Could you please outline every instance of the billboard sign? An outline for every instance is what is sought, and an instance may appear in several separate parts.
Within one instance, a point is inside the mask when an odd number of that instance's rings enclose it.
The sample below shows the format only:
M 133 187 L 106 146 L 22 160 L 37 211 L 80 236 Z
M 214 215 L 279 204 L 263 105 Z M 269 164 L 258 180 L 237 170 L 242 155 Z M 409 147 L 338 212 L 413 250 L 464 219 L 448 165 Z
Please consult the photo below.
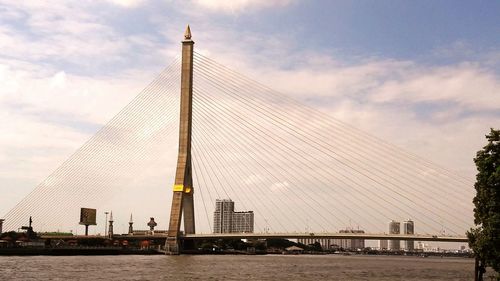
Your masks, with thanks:
M 96 209 L 86 208 L 81 208 L 80 219 L 80 223 L 78 224 L 85 225 L 97 225 L 96 220 Z

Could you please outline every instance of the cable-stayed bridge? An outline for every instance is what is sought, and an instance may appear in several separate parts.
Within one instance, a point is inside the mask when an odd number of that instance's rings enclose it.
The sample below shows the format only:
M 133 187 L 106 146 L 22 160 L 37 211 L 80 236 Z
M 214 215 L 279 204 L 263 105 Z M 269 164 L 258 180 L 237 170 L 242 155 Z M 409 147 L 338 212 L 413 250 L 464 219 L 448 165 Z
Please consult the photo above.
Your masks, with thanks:
M 439 241 L 465 241 L 464 234 L 473 224 L 472 206 L 473 184 L 470 180 L 348 125 L 234 71 L 194 50 L 189 29 L 183 42 L 182 56 L 176 59 L 124 108 L 7 214 L 4 229 L 13 231 L 23 225 L 29 216 L 33 216 L 36 225 L 44 230 L 78 230 L 79 207 L 92 207 L 101 211 L 110 210 L 126 224 L 130 213 L 145 223 L 152 215 L 168 233 L 172 247 L 178 244 L 178 239 L 208 237 L 260 237 L 275 236 L 292 238 L 311 234 L 332 237 L 344 228 L 361 228 L 367 232 L 366 237 L 398 237 L 386 235 L 388 221 L 410 219 L 415 222 L 415 239 Z M 255 213 L 255 234 L 212 234 L 215 199 L 233 199 L 237 210 L 250 210 Z

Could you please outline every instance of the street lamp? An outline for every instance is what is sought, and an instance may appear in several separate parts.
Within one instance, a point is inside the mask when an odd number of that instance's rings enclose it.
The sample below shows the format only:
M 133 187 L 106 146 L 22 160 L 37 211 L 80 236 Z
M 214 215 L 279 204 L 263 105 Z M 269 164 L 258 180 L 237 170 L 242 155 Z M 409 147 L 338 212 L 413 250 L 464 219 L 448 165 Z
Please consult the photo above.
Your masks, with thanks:
M 105 211 L 107 212 L 104 212 L 106 216 L 104 226 L 105 230 L 104 234 L 106 234 L 103 236 L 107 237 L 107 226 L 106 228 L 107 224 L 108 216 L 109 212 Z

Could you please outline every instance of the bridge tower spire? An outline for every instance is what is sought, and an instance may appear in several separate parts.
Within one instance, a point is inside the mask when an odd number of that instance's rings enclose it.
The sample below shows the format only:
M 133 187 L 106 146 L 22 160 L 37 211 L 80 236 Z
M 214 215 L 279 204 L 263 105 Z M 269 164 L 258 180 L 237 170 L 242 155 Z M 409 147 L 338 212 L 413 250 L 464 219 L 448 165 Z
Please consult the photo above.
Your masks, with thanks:
M 193 188 L 191 156 L 192 107 L 193 66 L 193 52 L 194 42 L 191 38 L 191 33 L 189 24 L 186 29 L 182 43 L 181 87 L 180 112 L 179 139 L 179 145 L 177 166 L 175 180 L 174 184 L 169 226 L 166 244 L 166 251 L 170 254 L 179 254 L 179 236 L 182 216 L 184 215 L 184 232 L 187 234 L 195 234 L 195 228 L 194 206 L 193 195 Z

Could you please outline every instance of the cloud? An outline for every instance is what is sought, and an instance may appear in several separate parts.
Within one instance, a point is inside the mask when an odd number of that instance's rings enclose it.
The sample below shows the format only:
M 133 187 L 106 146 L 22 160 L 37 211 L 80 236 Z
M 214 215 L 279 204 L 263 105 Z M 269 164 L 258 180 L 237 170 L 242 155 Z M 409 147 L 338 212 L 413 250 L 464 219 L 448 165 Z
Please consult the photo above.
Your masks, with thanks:
M 0 47 L 9 58 L 21 61 L 42 62 L 49 67 L 64 67 L 66 72 L 80 73 L 92 76 L 122 71 L 122 69 L 128 69 L 130 65 L 149 68 L 153 65 L 158 72 L 162 64 L 154 64 L 158 59 L 169 55 L 164 46 L 158 46 L 158 39 L 146 32 L 138 34 L 128 32 L 127 27 L 111 23 L 110 15 L 117 13 L 126 13 L 107 7 L 100 6 L 95 3 L 80 2 L 71 4 L 50 1 L 41 3 L 35 2 L 25 3 L 11 1 L 7 6 L 8 15 L 20 14 L 14 22 L 0 25 Z M 165 58 L 166 62 L 171 61 L 171 57 Z M 146 18 L 143 24 L 147 24 Z
M 219 12 L 228 13 L 239 13 L 245 11 L 249 9 L 254 9 L 254 10 L 272 7 L 283 7 L 291 4 L 297 1 L 293 0 L 233 0 L 229 1 L 223 0 L 192 0 L 192 3 L 202 8 L 206 8 L 210 10 Z
M 105 0 L 113 4 L 124 7 L 129 8 L 135 7 L 143 3 L 145 1 L 141 0 Z
M 500 110 L 500 77 L 493 72 L 475 65 L 463 64 L 442 67 L 424 68 L 419 72 L 415 73 L 408 73 L 404 78 L 399 80 L 389 79 L 382 84 L 372 96 L 373 101 L 382 103 L 393 102 L 404 102 L 419 103 L 423 102 L 436 103 L 450 103 L 463 109 L 480 111 L 485 110 Z

